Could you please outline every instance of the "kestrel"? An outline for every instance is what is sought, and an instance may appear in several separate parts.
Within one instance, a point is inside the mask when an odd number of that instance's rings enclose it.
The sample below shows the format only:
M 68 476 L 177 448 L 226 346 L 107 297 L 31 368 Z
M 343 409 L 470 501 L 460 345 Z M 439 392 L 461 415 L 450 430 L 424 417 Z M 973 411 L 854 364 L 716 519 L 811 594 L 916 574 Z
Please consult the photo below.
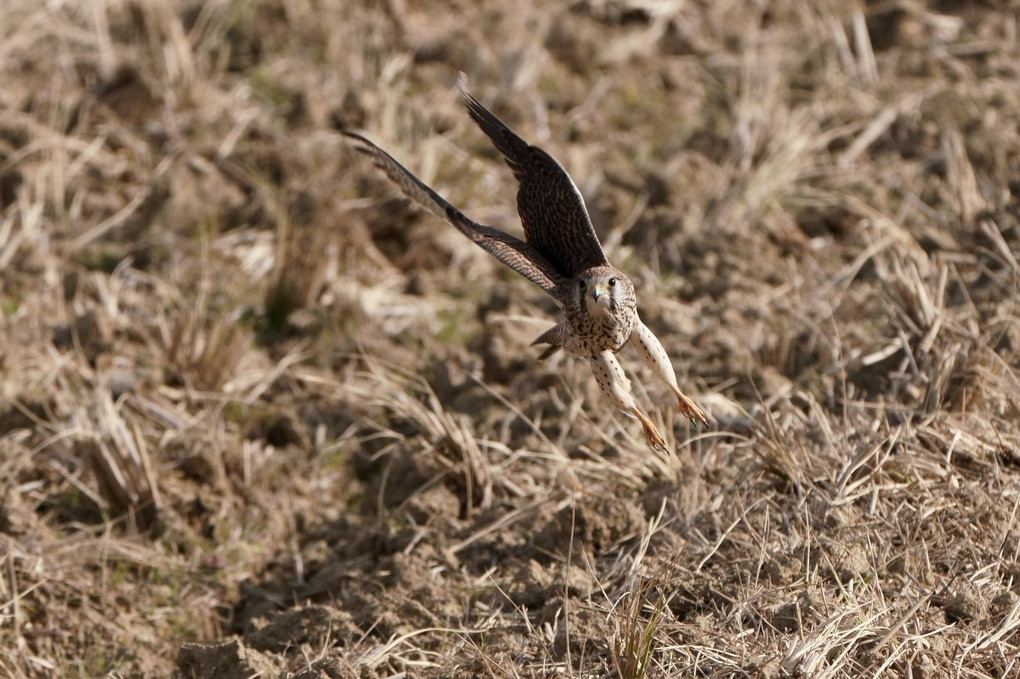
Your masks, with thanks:
M 615 355 L 627 344 L 633 346 L 647 365 L 673 391 L 682 414 L 693 421 L 707 422 L 703 412 L 679 388 L 673 367 L 659 340 L 639 319 L 634 286 L 628 277 L 609 263 L 596 234 L 581 195 L 568 173 L 545 151 L 526 142 L 471 95 L 462 76 L 459 84 L 463 100 L 471 117 L 501 153 L 519 183 L 517 203 L 526 241 L 471 220 L 379 147 L 359 134 L 344 131 L 409 198 L 446 220 L 481 247 L 550 294 L 562 309 L 565 319 L 541 335 L 532 344 L 549 344 L 540 358 L 546 358 L 560 348 L 577 357 L 586 358 L 603 393 L 619 410 L 638 419 L 651 446 L 665 450 L 665 443 L 652 421 L 637 407 L 630 383 Z

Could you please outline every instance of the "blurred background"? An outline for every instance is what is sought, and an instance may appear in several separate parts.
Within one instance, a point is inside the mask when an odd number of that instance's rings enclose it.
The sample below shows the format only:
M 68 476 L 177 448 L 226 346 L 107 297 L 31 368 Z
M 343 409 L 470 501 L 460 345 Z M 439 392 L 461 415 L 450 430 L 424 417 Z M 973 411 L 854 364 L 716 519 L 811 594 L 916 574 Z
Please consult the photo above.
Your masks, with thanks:
M 563 673 L 614 676 L 1006 676 L 1015 673 L 1020 624 L 1020 323 L 1017 312 L 1020 247 L 1019 6 L 1015 1 L 701 2 L 679 0 L 455 1 L 8 0 L 0 8 L 0 675 L 15 676 L 544 676 Z M 611 260 L 636 281 L 641 315 L 670 353 L 683 387 L 714 419 L 698 431 L 675 416 L 672 396 L 625 351 L 640 403 L 671 442 L 669 455 L 649 450 L 638 427 L 601 400 L 587 365 L 561 355 L 541 363 L 529 342 L 557 321 L 554 303 L 448 225 L 414 208 L 338 131 L 359 129 L 478 221 L 520 235 L 513 175 L 461 107 L 455 81 L 462 70 L 475 97 L 571 172 Z

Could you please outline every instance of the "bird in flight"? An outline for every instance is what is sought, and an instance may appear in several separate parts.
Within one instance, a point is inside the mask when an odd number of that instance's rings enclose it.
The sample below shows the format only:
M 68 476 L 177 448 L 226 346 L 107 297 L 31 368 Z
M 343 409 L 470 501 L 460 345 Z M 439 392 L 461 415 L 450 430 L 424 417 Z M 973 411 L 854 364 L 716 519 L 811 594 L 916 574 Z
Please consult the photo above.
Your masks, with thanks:
M 561 348 L 573 356 L 587 359 L 601 391 L 619 410 L 639 420 L 651 446 L 665 450 L 665 442 L 652 421 L 637 406 L 630 383 L 615 355 L 626 345 L 632 345 L 654 374 L 665 382 L 677 399 L 679 412 L 694 422 L 708 423 L 703 412 L 679 388 L 673 367 L 659 340 L 639 319 L 634 285 L 625 274 L 609 263 L 596 234 L 581 195 L 568 173 L 545 151 L 526 142 L 469 94 L 463 74 L 459 82 L 462 98 L 472 118 L 500 152 L 520 184 L 516 202 L 525 233 L 525 241 L 494 228 L 475 223 L 378 146 L 358 133 L 343 131 L 409 198 L 446 220 L 482 248 L 550 294 L 562 309 L 565 319 L 538 337 L 532 345 L 549 345 L 541 355 L 543 359 Z

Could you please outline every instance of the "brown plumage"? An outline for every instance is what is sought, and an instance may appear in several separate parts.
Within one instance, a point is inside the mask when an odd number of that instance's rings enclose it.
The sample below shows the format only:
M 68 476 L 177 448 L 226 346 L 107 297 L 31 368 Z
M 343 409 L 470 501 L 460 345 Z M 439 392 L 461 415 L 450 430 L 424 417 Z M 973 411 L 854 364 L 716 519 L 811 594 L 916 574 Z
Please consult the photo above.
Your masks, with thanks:
M 460 84 L 463 99 L 472 118 L 502 154 L 519 182 L 517 205 L 527 242 L 535 246 L 558 270 L 566 279 L 573 279 L 581 272 L 592 267 L 609 265 L 594 229 L 580 193 L 570 176 L 547 152 L 526 142 L 483 106 L 468 92 L 463 78 Z
M 614 405 L 640 421 L 650 444 L 663 449 L 666 445 L 652 422 L 636 407 L 629 382 L 615 356 L 627 343 L 632 344 L 646 363 L 670 387 L 677 399 L 680 412 L 693 421 L 708 422 L 700 409 L 679 390 L 672 366 L 657 337 L 639 320 L 633 283 L 621 272 L 610 265 L 595 232 L 580 192 L 565 170 L 543 150 L 530 145 L 471 96 L 462 77 L 460 83 L 462 97 L 471 116 L 504 157 L 519 183 L 518 210 L 525 232 L 525 241 L 469 219 L 382 149 L 358 133 L 344 131 L 406 195 L 450 223 L 484 249 L 549 293 L 563 310 L 565 320 L 541 335 L 533 344 L 548 344 L 543 359 L 561 347 L 570 354 L 588 359 L 599 386 Z

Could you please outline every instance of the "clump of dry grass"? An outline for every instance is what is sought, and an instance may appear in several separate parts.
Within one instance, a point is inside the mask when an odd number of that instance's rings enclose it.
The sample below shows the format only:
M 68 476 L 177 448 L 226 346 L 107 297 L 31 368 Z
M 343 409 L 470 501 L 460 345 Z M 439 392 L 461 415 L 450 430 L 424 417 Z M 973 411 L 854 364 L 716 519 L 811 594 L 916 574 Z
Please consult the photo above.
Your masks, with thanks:
M 200 314 L 182 313 L 164 330 L 162 340 L 167 361 L 174 366 L 185 382 L 193 379 L 195 388 L 206 390 L 220 389 L 232 376 L 252 340 L 251 334 L 227 320 L 220 320 L 207 330 L 198 327 Z

